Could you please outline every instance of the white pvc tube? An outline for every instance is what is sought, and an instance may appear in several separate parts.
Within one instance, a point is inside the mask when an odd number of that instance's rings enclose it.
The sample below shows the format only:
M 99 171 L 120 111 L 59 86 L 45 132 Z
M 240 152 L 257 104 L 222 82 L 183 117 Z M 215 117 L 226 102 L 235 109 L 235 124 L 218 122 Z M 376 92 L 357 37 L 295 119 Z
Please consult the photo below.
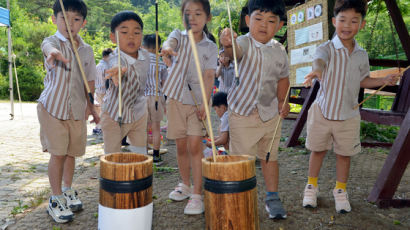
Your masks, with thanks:
M 151 203 L 143 207 L 132 209 L 114 209 L 103 206 L 99 203 L 98 214 L 98 230 L 150 230 L 152 226 L 153 204 L 151 201 Z

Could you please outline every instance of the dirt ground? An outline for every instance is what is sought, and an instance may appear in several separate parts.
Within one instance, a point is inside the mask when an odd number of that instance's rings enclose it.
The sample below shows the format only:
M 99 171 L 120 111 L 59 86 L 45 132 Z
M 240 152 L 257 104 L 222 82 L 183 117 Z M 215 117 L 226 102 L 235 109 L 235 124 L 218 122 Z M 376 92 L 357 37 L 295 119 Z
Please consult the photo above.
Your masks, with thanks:
M 333 153 L 329 152 L 324 160 L 319 179 L 320 192 L 317 209 L 302 209 L 302 196 L 307 177 L 308 162 L 309 156 L 305 148 L 301 147 L 293 148 L 282 148 L 279 154 L 280 174 L 279 194 L 288 213 L 288 219 L 275 221 L 268 218 L 263 202 L 265 191 L 260 167 L 257 167 L 258 208 L 260 224 L 260 229 L 371 229 L 410 229 L 410 208 L 396 209 L 379 209 L 373 204 L 365 201 L 373 186 L 386 157 L 389 149 L 369 148 L 363 148 L 362 153 L 352 158 L 351 171 L 348 186 L 348 190 L 352 207 L 352 212 L 348 214 L 336 214 L 332 192 L 335 182 L 335 158 Z M 80 230 L 97 229 L 98 223 L 98 209 L 99 185 L 98 181 L 99 173 L 99 157 L 92 157 L 84 160 L 90 162 L 90 166 L 76 172 L 74 186 L 78 190 L 85 207 L 83 211 L 76 213 L 74 221 L 66 224 L 56 224 L 46 212 L 47 202 L 44 202 L 34 210 L 17 216 L 16 224 L 8 227 L 8 229 L 64 229 Z M 177 169 L 175 145 L 170 141 L 163 146 L 170 151 L 163 155 L 165 163 L 161 166 L 163 170 L 157 170 L 154 174 L 153 192 L 154 200 L 153 229 L 205 229 L 205 215 L 188 216 L 182 213 L 187 201 L 173 202 L 168 199 L 168 193 L 178 184 L 179 176 Z M 409 166 L 396 193 L 397 198 L 410 198 L 410 173 Z M 283 125 L 281 146 L 289 134 L 295 121 L 285 120 Z M 90 135 L 88 142 L 102 146 L 101 141 Z M 218 122 L 214 122 L 214 126 L 218 126 Z M 214 121 L 218 120 L 213 116 Z

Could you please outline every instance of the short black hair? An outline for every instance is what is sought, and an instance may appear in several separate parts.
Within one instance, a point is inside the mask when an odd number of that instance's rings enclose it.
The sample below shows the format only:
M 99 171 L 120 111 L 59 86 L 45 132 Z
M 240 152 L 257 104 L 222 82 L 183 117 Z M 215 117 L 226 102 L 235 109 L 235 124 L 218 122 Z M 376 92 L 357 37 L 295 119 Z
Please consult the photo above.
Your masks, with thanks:
M 270 12 L 278 16 L 280 16 L 279 17 L 281 21 L 285 21 L 286 17 L 285 4 L 283 0 L 249 0 L 248 5 L 248 15 L 250 16 L 254 11 L 258 10 L 264 12 Z
M 156 35 L 154 34 L 146 34 L 148 35 L 144 35 L 143 40 L 143 46 L 148 48 L 152 49 L 156 47 Z M 158 45 L 161 46 L 161 38 L 158 34 Z
M 130 20 L 134 20 L 141 25 L 141 30 L 143 30 L 143 23 L 141 17 L 136 13 L 132 11 L 122 11 L 114 15 L 114 16 L 111 21 L 111 32 L 114 33 L 117 26 L 121 24 L 122 22 Z
M 71 11 L 80 13 L 83 17 L 85 19 L 87 15 L 87 7 L 83 0 L 63 0 L 63 3 L 65 11 Z M 56 1 L 53 6 L 53 10 L 54 16 L 57 16 L 58 13 L 63 11 L 62 10 L 59 0 L 56 0 Z
M 350 9 L 354 9 L 356 12 L 361 14 L 363 19 L 366 15 L 367 7 L 367 0 L 366 2 L 363 0 L 336 0 L 334 7 L 334 17 L 336 17 L 339 13 Z
M 212 104 L 213 108 L 214 106 L 218 106 L 225 105 L 226 107 L 228 106 L 227 101 L 227 93 L 223 92 L 219 92 L 215 93 L 212 99 L 213 100 Z
M 113 51 L 111 48 L 107 48 L 102 51 L 102 56 L 105 57 L 111 54 Z

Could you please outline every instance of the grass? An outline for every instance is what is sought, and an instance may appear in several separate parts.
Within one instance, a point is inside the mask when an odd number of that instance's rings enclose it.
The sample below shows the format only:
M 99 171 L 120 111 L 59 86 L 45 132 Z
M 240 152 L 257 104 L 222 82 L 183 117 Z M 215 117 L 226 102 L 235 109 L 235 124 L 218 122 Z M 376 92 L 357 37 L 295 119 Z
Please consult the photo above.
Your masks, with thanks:
M 360 137 L 361 141 L 368 139 L 371 139 L 376 141 L 390 143 L 394 142 L 400 128 L 395 126 L 378 125 L 373 123 L 361 121 L 361 135 Z
M 22 213 L 30 207 L 27 205 L 23 205 L 23 202 L 20 200 L 18 200 L 18 206 L 15 206 L 11 212 L 12 215 L 15 216 L 18 214 Z

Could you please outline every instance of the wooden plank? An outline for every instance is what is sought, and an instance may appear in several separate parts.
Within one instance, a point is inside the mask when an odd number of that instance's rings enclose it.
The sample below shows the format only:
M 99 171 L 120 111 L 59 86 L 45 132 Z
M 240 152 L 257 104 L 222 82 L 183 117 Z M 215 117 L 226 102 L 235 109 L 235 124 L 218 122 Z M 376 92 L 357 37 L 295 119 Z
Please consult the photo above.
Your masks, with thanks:
M 382 110 L 365 108 L 361 108 L 360 111 L 361 119 L 366 121 L 371 122 L 378 124 L 389 125 L 399 126 L 401 125 L 405 115 L 405 113 L 399 112 L 390 111 L 386 111 Z
M 382 169 L 370 194 L 367 199 L 371 202 L 376 202 L 376 204 L 379 204 L 386 200 L 392 200 L 395 192 L 405 171 L 410 160 L 410 111 L 408 111 L 402 124 L 398 135 L 396 138 L 389 154 L 385 161 L 384 165 Z M 389 205 L 391 204 L 386 204 L 378 207 L 385 207 L 385 205 Z
M 297 119 L 292 130 L 291 134 L 288 139 L 286 143 L 286 147 L 290 147 L 298 145 L 298 138 L 306 122 L 307 118 L 308 111 L 310 107 L 316 98 L 316 96 L 320 87 L 320 83 L 316 80 L 313 85 L 310 89 L 309 93 L 306 98 L 301 111 L 299 114 Z
M 400 66 L 408 66 L 410 63 L 410 61 L 406 60 L 398 60 L 400 61 L 389 59 L 369 59 L 369 63 L 371 66 L 375 66 L 392 67 L 397 67 L 397 66 L 399 62 Z
M 386 6 L 389 11 L 389 15 L 390 15 L 394 24 L 398 35 L 402 45 L 404 51 L 405 51 L 407 58 L 407 60 L 410 60 L 410 45 L 409 40 L 410 42 L 410 37 L 406 26 L 399 8 L 398 8 L 396 0 L 385 0 Z
M 410 104 L 410 70 L 407 70 L 403 75 L 394 102 L 393 101 L 392 111 L 404 112 L 405 113 L 409 110 Z

